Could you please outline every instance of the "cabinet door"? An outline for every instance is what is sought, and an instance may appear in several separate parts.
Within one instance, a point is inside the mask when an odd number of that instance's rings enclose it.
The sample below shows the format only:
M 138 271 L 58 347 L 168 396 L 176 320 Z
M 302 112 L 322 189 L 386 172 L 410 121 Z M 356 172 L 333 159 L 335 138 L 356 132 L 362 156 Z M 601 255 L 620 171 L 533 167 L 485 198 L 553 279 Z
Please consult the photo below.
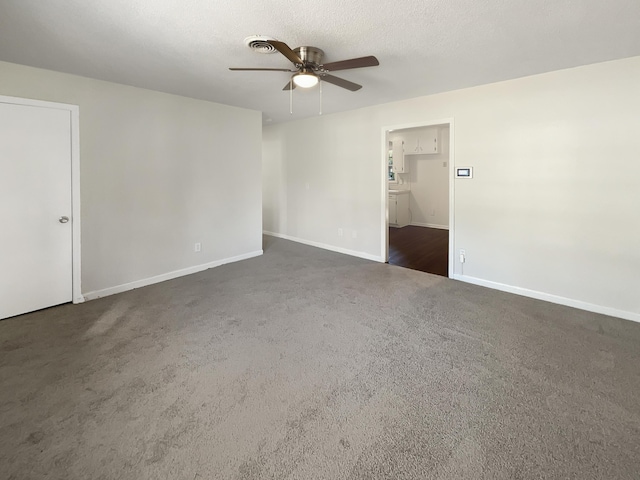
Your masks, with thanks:
M 425 129 L 427 128 L 409 132 L 404 135 L 406 148 L 405 149 L 405 155 L 435 154 L 439 152 L 438 137 L 438 128 L 433 128 Z
M 395 173 L 406 173 L 404 157 L 404 141 L 400 138 L 394 138 L 392 141 L 392 149 L 393 167 Z
M 425 154 L 434 154 L 439 152 L 438 129 L 427 129 L 421 137 L 420 144 L 421 152 Z
M 388 200 L 389 198 L 388 216 L 389 214 L 389 224 L 397 224 L 397 208 L 396 195 L 389 195 Z

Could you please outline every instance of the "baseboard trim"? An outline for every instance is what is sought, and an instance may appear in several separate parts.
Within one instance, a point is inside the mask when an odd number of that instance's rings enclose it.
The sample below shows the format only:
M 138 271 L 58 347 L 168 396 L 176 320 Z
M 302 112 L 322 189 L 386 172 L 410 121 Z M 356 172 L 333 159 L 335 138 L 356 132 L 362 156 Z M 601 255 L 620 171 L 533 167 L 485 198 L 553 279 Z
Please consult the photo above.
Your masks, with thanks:
M 594 304 L 542 292 L 509 285 L 460 274 L 454 274 L 451 278 L 468 283 L 486 287 L 528 297 L 576 308 L 583 310 L 620 318 L 640 323 L 640 314 Z
M 447 230 L 449 230 L 449 226 L 445 225 L 434 224 L 428 223 L 415 222 L 411 222 L 410 225 L 415 226 L 433 228 Z
M 384 259 L 382 257 L 368 254 L 363 252 L 356 251 L 314 241 L 307 240 L 297 237 L 264 230 L 263 234 L 292 241 L 303 244 L 352 256 L 374 261 L 384 263 Z
M 83 296 L 85 300 L 92 300 L 138 288 L 139 288 L 177 278 L 183 276 L 188 275 L 226 264 L 248 259 L 259 256 L 263 254 L 263 250 L 260 250 L 244 254 L 190 267 L 143 279 L 107 288 L 86 293 Z

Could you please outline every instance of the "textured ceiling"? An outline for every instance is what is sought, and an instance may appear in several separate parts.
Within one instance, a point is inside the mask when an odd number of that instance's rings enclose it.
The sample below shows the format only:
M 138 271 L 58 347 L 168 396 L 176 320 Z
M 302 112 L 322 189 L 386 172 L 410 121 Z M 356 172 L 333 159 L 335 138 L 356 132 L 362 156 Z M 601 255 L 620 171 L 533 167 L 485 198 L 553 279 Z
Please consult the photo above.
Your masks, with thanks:
M 341 71 L 334 74 L 365 86 L 354 93 L 329 84 L 323 86 L 323 110 L 324 114 L 598 62 L 640 55 L 640 0 L 398 0 L 394 2 L 333 0 L 297 2 L 286 0 L 0 0 L 0 60 L 54 70 L 263 111 L 263 120 L 277 122 L 318 115 L 319 97 L 317 89 L 294 91 L 294 115 L 289 114 L 289 93 L 281 91 L 290 76 L 285 72 L 229 72 L 228 66 L 288 68 L 291 64 L 280 54 L 264 55 L 249 50 L 242 42 L 246 36 L 260 34 L 277 38 L 293 48 L 307 44 L 325 50 L 325 63 L 373 54 L 381 61 L 378 67 Z

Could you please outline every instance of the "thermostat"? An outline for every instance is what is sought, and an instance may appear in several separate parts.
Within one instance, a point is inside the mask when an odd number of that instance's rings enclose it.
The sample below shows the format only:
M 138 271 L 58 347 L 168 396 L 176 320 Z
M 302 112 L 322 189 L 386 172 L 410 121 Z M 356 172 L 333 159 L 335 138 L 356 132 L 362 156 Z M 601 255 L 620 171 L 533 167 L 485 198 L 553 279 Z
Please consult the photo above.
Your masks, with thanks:
M 473 178 L 473 167 L 456 167 L 456 178 Z

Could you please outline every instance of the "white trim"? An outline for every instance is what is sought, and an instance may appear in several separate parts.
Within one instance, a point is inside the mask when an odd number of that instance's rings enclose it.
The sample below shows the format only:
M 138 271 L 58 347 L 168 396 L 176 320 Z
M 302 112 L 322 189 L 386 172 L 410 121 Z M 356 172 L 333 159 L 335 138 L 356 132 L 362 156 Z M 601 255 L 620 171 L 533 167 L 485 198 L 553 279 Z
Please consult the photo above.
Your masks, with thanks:
M 28 106 L 65 110 L 70 111 L 71 131 L 71 167 L 72 227 L 72 299 L 73 303 L 80 303 L 84 302 L 81 286 L 81 212 L 80 203 L 81 199 L 80 192 L 80 150 L 79 127 L 79 107 L 75 105 L 31 99 L 16 97 L 4 96 L 0 95 L 0 103 L 5 103 Z
M 382 197 L 381 204 L 381 225 L 382 229 L 381 234 L 381 241 L 380 256 L 383 262 L 388 262 L 389 256 L 389 241 L 388 237 L 389 233 L 389 218 L 388 213 L 389 207 L 388 198 L 389 192 L 388 169 L 388 135 L 389 131 L 393 127 L 382 127 L 382 149 L 382 182 L 381 193 Z
M 46 108 L 67 110 L 71 110 L 73 108 L 79 108 L 75 105 L 40 100 L 17 97 L 7 96 L 0 95 L 0 103 L 5 103 L 39 107 Z
M 433 224 L 429 223 L 415 222 L 411 222 L 410 225 L 415 226 L 423 227 L 440 229 L 449 230 L 449 227 L 446 225 Z
M 374 261 L 384 263 L 385 260 L 381 257 L 365 253 L 318 242 L 306 240 L 301 238 L 264 230 L 263 234 L 292 241 L 303 244 L 339 253 Z
M 444 118 L 446 119 L 427 120 L 419 122 L 383 126 L 381 130 L 382 134 L 382 158 L 383 184 L 381 190 L 382 199 L 381 200 L 381 223 L 382 227 L 381 238 L 381 256 L 384 262 L 388 262 L 389 258 L 388 248 L 389 244 L 388 234 L 389 230 L 388 215 L 388 187 L 389 183 L 387 179 L 388 157 L 388 143 L 387 136 L 389 131 L 396 130 L 420 127 L 428 127 L 442 125 L 449 125 L 449 131 L 449 227 L 450 233 L 448 243 L 448 264 L 449 278 L 453 278 L 455 255 L 455 245 L 454 241 L 455 235 L 455 224 L 454 220 L 455 204 L 455 199 L 454 190 L 455 186 L 454 177 L 455 153 L 455 145 L 454 118 Z
M 199 272 L 226 264 L 248 259 L 259 256 L 263 254 L 263 250 L 260 250 L 240 255 L 219 260 L 178 270 L 124 284 L 100 290 L 89 292 L 84 295 L 84 300 L 93 300 L 99 298 L 158 283 Z
M 620 318 L 636 322 L 640 322 L 640 314 L 616 309 L 589 303 L 560 296 L 547 293 L 495 282 L 465 275 L 455 274 L 451 278 L 468 283 L 528 297 L 592 312 Z
M 450 230 L 448 246 L 449 251 L 448 270 L 450 279 L 455 273 L 455 193 L 454 169 L 455 161 L 455 134 L 454 121 L 452 117 L 449 123 L 449 178 L 449 230 Z
M 72 228 L 73 281 L 73 302 L 75 304 L 84 302 L 84 296 L 82 295 L 81 282 L 81 212 L 80 203 L 81 199 L 80 186 L 80 139 L 79 116 L 79 106 L 71 106 L 72 162 L 72 213 L 73 217 Z

